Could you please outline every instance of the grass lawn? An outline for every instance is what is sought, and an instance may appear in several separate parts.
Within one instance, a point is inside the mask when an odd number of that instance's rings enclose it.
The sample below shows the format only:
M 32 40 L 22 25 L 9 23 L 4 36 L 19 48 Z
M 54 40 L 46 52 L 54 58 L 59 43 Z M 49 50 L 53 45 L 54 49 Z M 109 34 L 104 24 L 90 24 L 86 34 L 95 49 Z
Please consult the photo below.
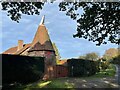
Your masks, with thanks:
M 74 84 L 73 83 L 69 83 L 65 81 L 67 78 L 57 78 L 59 79 L 54 79 L 46 81 L 39 81 L 35 83 L 30 84 L 22 86 L 15 88 L 18 89 L 16 88 L 23 90 L 29 90 L 33 88 L 74 88 Z
M 102 77 L 114 77 L 116 72 L 116 69 L 114 65 L 112 64 L 110 64 L 108 69 L 104 70 L 102 70 L 91 77 L 99 77 L 97 78 Z

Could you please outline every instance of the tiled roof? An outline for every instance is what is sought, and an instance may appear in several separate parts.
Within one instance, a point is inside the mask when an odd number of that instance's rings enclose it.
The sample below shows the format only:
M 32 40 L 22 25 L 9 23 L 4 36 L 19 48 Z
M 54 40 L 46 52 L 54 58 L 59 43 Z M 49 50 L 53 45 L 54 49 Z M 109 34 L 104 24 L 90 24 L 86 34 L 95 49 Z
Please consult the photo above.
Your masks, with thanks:
M 17 52 L 18 46 L 10 48 L 1 54 L 19 54 L 24 51 L 26 50 L 26 48 L 30 47 L 31 43 L 29 44 L 24 44 L 22 49 L 21 49 L 18 51 Z
M 32 42 L 32 46 L 33 46 L 38 42 L 40 42 L 40 44 L 44 44 L 45 42 L 50 40 L 46 27 L 42 24 L 43 25 L 39 25 L 39 26 L 36 33 L 34 38 Z
M 54 51 L 54 48 L 53 47 L 50 39 L 46 28 L 44 24 L 40 24 L 35 35 L 35 36 L 33 40 L 29 51 L 38 50 L 50 50 Z
M 23 48 L 16 52 L 15 54 L 20 54 L 30 47 L 31 46 L 31 42 L 30 44 L 26 44 Z
M 51 41 L 47 41 L 43 44 L 40 44 L 40 42 L 37 42 L 34 46 L 29 49 L 29 51 L 33 51 L 36 50 L 34 51 L 39 50 L 49 50 L 54 51 Z
M 9 48 L 9 49 L 2 53 L 3 54 L 14 54 L 17 50 L 17 46 L 15 47 Z

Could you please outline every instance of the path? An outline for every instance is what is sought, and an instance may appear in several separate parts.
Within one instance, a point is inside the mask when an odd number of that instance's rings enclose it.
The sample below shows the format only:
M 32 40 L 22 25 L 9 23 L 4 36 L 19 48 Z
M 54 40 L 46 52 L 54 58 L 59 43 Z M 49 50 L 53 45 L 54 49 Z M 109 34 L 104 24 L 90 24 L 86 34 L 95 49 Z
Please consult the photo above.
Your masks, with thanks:
M 70 78 L 67 80 L 65 80 L 69 83 L 71 83 L 75 85 L 75 88 L 118 88 L 119 87 L 117 83 L 115 78 L 111 77 L 107 77 L 105 78 Z
M 120 65 L 119 68 L 117 65 L 116 68 L 116 73 L 114 77 L 110 77 L 98 78 L 93 78 L 95 77 L 91 78 L 87 77 L 89 78 L 70 78 L 67 80 L 65 80 L 69 83 L 73 83 L 75 86 L 75 88 L 120 88 L 120 85 L 118 85 L 118 80 L 120 80 Z
M 115 77 L 120 87 L 120 65 L 116 65 L 116 73 Z
M 110 77 L 98 78 L 93 77 L 83 78 L 69 78 L 63 82 L 66 82 L 74 84 L 75 88 L 120 88 L 120 85 L 118 85 L 118 80 L 120 80 L 120 76 L 117 74 L 120 74 L 120 65 L 119 68 L 117 65 L 116 68 L 116 73 L 114 77 Z

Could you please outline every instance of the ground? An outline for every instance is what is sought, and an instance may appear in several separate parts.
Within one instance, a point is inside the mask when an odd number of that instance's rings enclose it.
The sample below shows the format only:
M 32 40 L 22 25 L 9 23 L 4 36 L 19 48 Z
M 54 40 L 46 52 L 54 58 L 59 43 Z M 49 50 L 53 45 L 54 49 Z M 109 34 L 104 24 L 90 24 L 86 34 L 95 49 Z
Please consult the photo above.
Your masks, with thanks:
M 95 75 L 87 77 L 67 77 L 54 79 L 45 81 L 41 81 L 41 80 L 34 83 L 28 84 L 29 85 L 20 86 L 19 89 L 21 88 L 23 90 L 23 89 L 26 90 L 31 90 L 31 88 L 120 88 L 120 87 L 117 83 L 117 69 L 116 71 L 115 66 L 111 65 L 110 68 L 105 70 L 101 71 Z
M 114 77 L 110 77 L 100 78 L 91 77 L 87 78 L 89 77 L 79 78 L 71 78 L 65 77 L 67 78 L 62 78 L 56 79 L 45 81 L 39 81 L 35 83 L 27 85 L 28 86 L 21 87 L 25 89 L 23 90 L 30 90 L 32 88 L 118 88 L 119 86 L 118 87 L 117 82 Z

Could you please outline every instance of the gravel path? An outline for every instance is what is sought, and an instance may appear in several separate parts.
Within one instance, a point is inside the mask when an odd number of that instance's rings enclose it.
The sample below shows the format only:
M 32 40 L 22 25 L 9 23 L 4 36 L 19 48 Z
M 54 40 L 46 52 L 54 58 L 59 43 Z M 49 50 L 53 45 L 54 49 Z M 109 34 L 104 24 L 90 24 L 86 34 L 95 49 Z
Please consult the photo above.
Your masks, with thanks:
M 119 72 L 117 71 L 119 71 L 117 65 L 116 68 L 116 73 L 114 77 L 110 77 L 98 78 L 70 78 L 67 80 L 66 81 L 66 82 L 71 83 L 76 87 L 74 88 L 120 88 L 120 85 L 118 85 L 119 76 L 118 75 Z
M 67 80 L 66 81 L 66 82 L 71 83 L 76 87 L 74 88 L 119 88 L 119 87 L 115 78 L 111 77 L 108 77 L 104 78 L 70 78 Z

